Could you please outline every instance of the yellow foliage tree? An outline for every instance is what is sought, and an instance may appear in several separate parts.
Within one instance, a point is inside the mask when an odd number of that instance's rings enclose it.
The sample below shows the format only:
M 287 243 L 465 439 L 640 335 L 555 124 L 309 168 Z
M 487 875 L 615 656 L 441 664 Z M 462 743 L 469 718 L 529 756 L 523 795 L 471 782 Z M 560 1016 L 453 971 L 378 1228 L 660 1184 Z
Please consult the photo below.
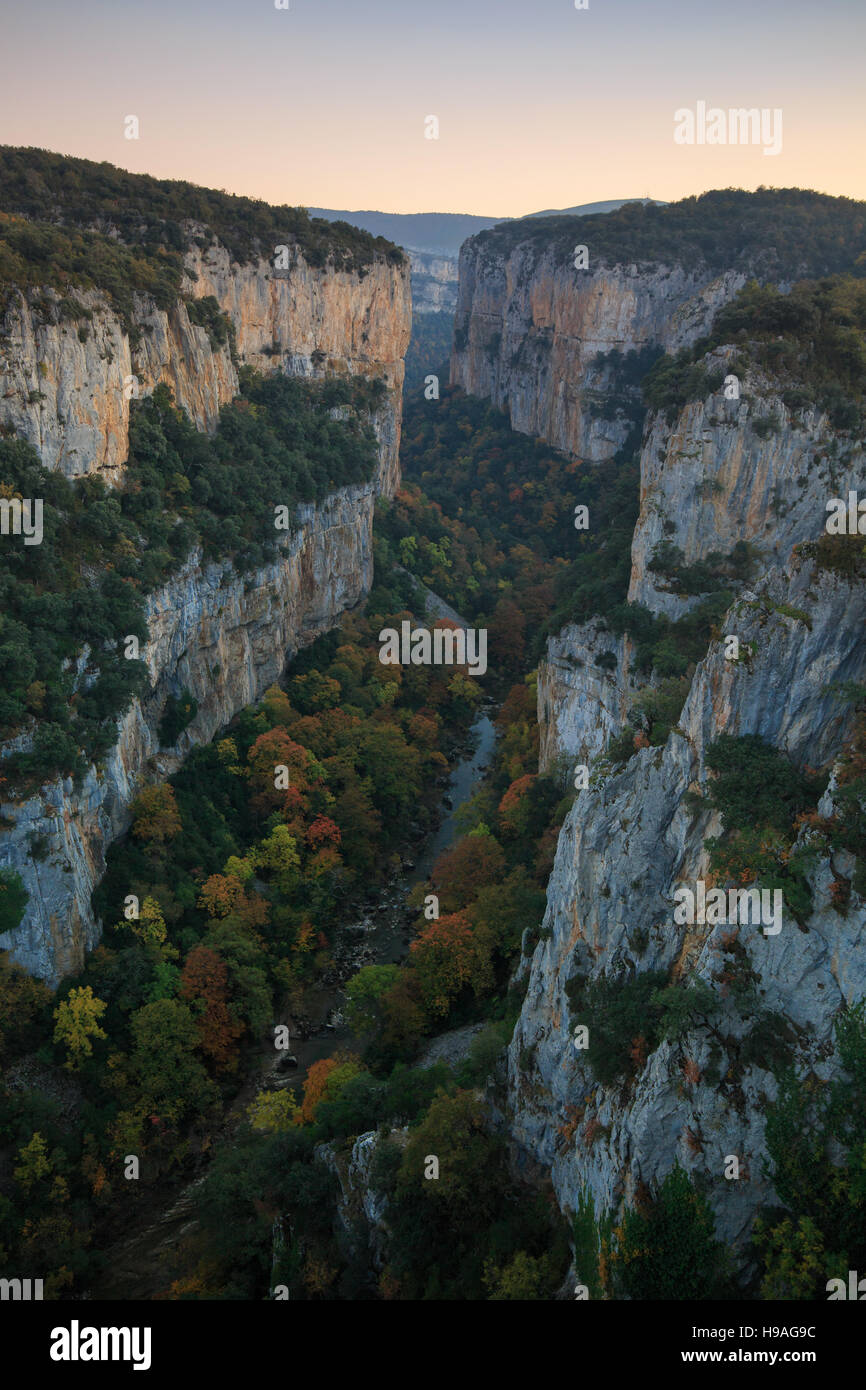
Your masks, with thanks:
M 97 1020 L 105 1013 L 107 1005 L 93 994 L 92 987 L 88 986 L 72 988 L 67 999 L 59 1004 L 53 1015 L 55 1020 L 54 1041 L 65 1043 L 69 1056 L 65 1065 L 69 1069 L 77 1069 L 82 1059 L 92 1054 L 92 1039 L 107 1037 Z
M 296 1124 L 297 1104 L 292 1093 L 287 1089 L 273 1091 L 260 1091 L 247 1109 L 247 1117 L 252 1128 L 257 1131 L 270 1134 L 286 1132 Z

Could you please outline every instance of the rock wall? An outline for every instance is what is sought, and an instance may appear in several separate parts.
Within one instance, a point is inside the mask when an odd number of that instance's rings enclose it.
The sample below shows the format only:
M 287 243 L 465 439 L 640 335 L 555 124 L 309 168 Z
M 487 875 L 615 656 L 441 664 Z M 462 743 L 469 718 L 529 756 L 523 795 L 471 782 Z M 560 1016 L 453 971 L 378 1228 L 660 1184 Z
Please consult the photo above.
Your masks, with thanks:
M 613 374 L 602 358 L 615 350 L 624 353 L 650 347 L 676 350 L 705 334 L 717 310 L 744 284 L 746 276 L 736 272 L 718 276 L 707 270 L 680 267 L 599 266 L 581 271 L 556 259 L 552 251 L 540 253 L 531 242 L 517 243 L 505 259 L 488 252 L 483 239 L 471 238 L 461 246 L 451 383 L 508 411 L 513 429 L 539 437 L 566 453 L 592 462 L 610 458 L 626 440 L 629 424 L 625 415 L 608 419 L 597 410 L 608 394 Z
M 412 281 L 413 313 L 418 314 L 441 312 L 452 312 L 456 309 L 458 289 L 458 256 L 423 251 L 406 248 L 410 262 Z
M 509 1085 L 513 1135 L 528 1156 L 550 1168 L 562 1208 L 575 1211 L 583 1187 L 589 1187 L 599 1212 L 633 1199 L 638 1184 L 661 1180 L 677 1160 L 690 1172 L 706 1174 L 722 1240 L 744 1243 L 756 1206 L 771 1195 L 762 1174 L 764 1110 L 776 1087 L 768 1068 L 738 1063 L 739 1048 L 750 1028 L 728 999 L 715 1026 L 727 1040 L 724 1054 L 711 1065 L 711 1039 L 704 1029 L 654 1049 L 632 1084 L 607 1086 L 597 1083 L 586 1053 L 576 1050 L 566 984 L 574 974 L 622 981 L 643 970 L 663 970 L 713 983 L 726 959 L 726 927 L 677 926 L 671 912 L 675 884 L 709 877 L 703 840 L 720 829 L 714 816 L 691 811 L 683 794 L 705 784 L 704 754 L 718 732 L 761 734 L 800 761 L 816 763 L 832 755 L 845 731 L 844 711 L 825 691 L 832 679 L 863 679 L 866 669 L 862 622 L 864 590 L 796 565 L 769 584 L 759 608 L 744 609 L 737 622 L 745 639 L 757 642 L 757 654 L 750 666 L 727 661 L 717 646 L 700 666 L 678 728 L 663 749 L 641 749 L 618 775 L 580 794 L 562 827 L 541 938 L 527 966 L 528 990 L 509 1053 Z M 839 1005 L 859 998 L 866 989 L 866 911 L 855 895 L 845 917 L 831 905 L 832 869 L 821 859 L 813 874 L 815 910 L 803 929 L 787 915 L 778 936 L 764 936 L 759 927 L 740 926 L 738 939 L 759 979 L 762 1006 L 790 1020 L 797 1063 L 827 1077 L 826 1051 Z M 772 602 L 807 606 L 813 628 L 772 610 Z M 724 1160 L 737 1154 L 744 1175 L 737 1181 L 724 1181 Z
M 377 494 L 392 495 L 398 483 L 403 357 L 410 334 L 409 268 L 377 260 L 363 274 L 312 269 L 295 249 L 290 267 L 278 272 L 266 262 L 240 267 L 216 241 L 204 250 L 190 242 L 183 295 L 215 298 L 234 326 L 235 348 L 213 346 L 206 330 L 191 323 L 183 297 L 166 312 L 144 298 L 136 301 L 132 338 L 113 307 L 97 293 L 75 293 L 93 317 L 77 322 L 59 319 L 54 291 L 13 292 L 0 329 L 0 426 L 31 441 L 47 466 L 71 477 L 98 471 L 110 482 L 119 481 L 128 451 L 129 393 L 124 384 L 133 375 L 143 396 L 164 380 L 201 430 L 216 428 L 220 408 L 238 393 L 237 365 L 307 376 L 359 375 L 385 379 L 388 389 L 372 420 L 378 443 L 378 475 L 369 485 L 341 490 L 319 505 L 298 508 L 298 530 L 286 540 L 279 558 L 253 574 L 239 575 L 227 564 L 203 564 L 197 554 L 148 601 L 148 691 L 118 722 L 118 741 L 102 764 L 90 767 L 80 788 L 63 779 L 43 786 L 37 796 L 1 808 L 8 827 L 0 836 L 0 866 L 18 871 L 30 897 L 22 924 L 0 941 L 25 968 L 53 983 L 79 968 L 102 932 L 90 906 L 90 893 L 104 872 L 106 848 L 129 824 L 129 805 L 141 786 L 170 774 L 190 747 L 205 741 L 278 678 L 288 658 L 365 597 L 372 581 L 372 518 Z M 160 752 L 156 731 L 166 697 L 187 688 L 197 697 L 199 713 L 171 753 Z M 6 746 L 8 752 L 26 745 L 26 734 Z
M 578 764 L 587 764 L 602 754 L 611 736 L 622 727 L 632 698 L 640 687 L 630 669 L 633 658 L 632 646 L 627 636 L 616 638 L 597 621 L 566 626 L 557 636 L 548 639 L 546 657 L 538 664 L 537 713 L 540 735 L 539 772 L 547 773 L 561 770 L 563 777 Z M 617 663 L 610 670 L 596 663 L 608 653 Z
M 248 575 L 237 574 L 228 563 L 202 565 L 200 557 L 193 554 L 176 577 L 149 597 L 147 615 L 150 639 L 143 651 L 150 675 L 149 689 L 118 722 L 118 740 L 103 764 L 91 766 L 79 789 L 68 778 L 47 784 L 28 800 L 0 807 L 15 824 L 0 837 L 0 866 L 17 870 L 30 897 L 21 927 L 0 937 L 0 943 L 23 967 L 55 984 L 62 976 L 77 971 L 102 932 L 90 906 L 90 894 L 104 872 L 106 848 L 129 824 L 129 805 L 141 786 L 171 774 L 191 747 L 207 741 L 242 708 L 255 700 L 279 677 L 287 659 L 362 599 L 372 583 L 372 521 L 377 489 L 372 484 L 343 490 L 319 506 L 300 508 L 299 529 L 285 541 L 280 558 Z M 198 713 L 173 750 L 160 752 L 156 730 L 167 695 L 189 689 L 199 702 Z M 33 838 L 44 837 L 45 857 L 33 859 Z
M 633 540 L 629 600 L 676 618 L 700 600 L 698 595 L 684 596 L 671 592 L 663 577 L 649 568 L 656 547 L 665 540 L 680 548 L 686 565 L 706 558 L 711 549 L 728 555 L 739 540 L 754 546 L 760 571 L 786 560 L 795 544 L 817 537 L 826 521 L 826 502 L 832 497 L 844 497 L 866 477 L 866 458 L 861 444 L 835 432 L 820 409 L 788 410 L 775 384 L 761 372 L 750 372 L 743 378 L 739 400 L 726 400 L 722 390 L 704 400 L 688 403 L 672 428 L 661 414 L 652 419 L 641 451 L 641 506 Z M 704 358 L 707 368 L 729 365 L 730 350 L 722 349 Z
M 779 935 L 765 935 L 759 926 L 680 926 L 673 920 L 674 888 L 711 879 L 704 840 L 720 831 L 719 817 L 685 797 L 706 788 L 705 750 L 720 733 L 761 735 L 801 766 L 829 767 L 850 731 L 850 709 L 831 692 L 832 684 L 866 676 L 866 635 L 862 618 L 866 584 L 822 571 L 791 548 L 823 532 L 826 501 L 863 481 L 863 455 L 817 411 L 787 412 L 773 384 L 758 375 L 747 377 L 741 402 L 726 402 L 721 395 L 687 405 L 672 426 L 661 415 L 647 422 L 641 461 L 641 506 L 632 549 L 631 599 L 676 616 L 693 600 L 674 597 L 647 565 L 662 537 L 680 546 L 688 564 L 745 538 L 755 545 L 757 574 L 738 595 L 720 630 L 739 635 L 743 660 L 728 660 L 718 639 L 698 666 L 678 724 L 663 747 L 641 749 L 616 774 L 597 768 L 589 789 L 579 792 L 561 830 L 540 938 L 520 965 L 529 986 L 508 1055 L 510 1123 L 520 1161 L 548 1167 L 562 1208 L 572 1212 L 587 1188 L 599 1213 L 633 1200 L 639 1184 L 661 1181 L 676 1161 L 707 1181 L 719 1236 L 743 1254 L 755 1209 L 773 1196 L 763 1174 L 765 1109 L 775 1093 L 773 1074 L 744 1043 L 760 1013 L 780 1016 L 772 1026 L 797 1066 L 827 1079 L 836 1012 L 866 993 L 866 906 L 854 892 L 844 916 L 835 907 L 830 888 L 837 874 L 851 876 L 850 856 L 820 852 L 811 875 L 814 911 L 802 926 L 786 914 Z M 574 976 L 620 984 L 649 969 L 684 983 L 699 978 L 716 991 L 720 1010 L 713 1035 L 701 1027 L 652 1049 L 633 1079 L 603 1086 L 592 1071 L 592 1020 L 588 1052 L 576 1049 L 573 1034 L 577 1018 L 565 987 Z M 552 641 L 538 675 L 543 766 L 589 760 L 604 749 L 635 689 L 627 643 L 592 623 L 567 628 Z M 720 974 L 735 964 L 756 972 L 758 993 L 748 1018 L 719 987 Z M 594 662 L 604 650 L 617 656 L 616 670 L 605 675 Z M 728 1154 L 740 1159 L 740 1180 L 723 1177 Z M 761 437 L 754 422 L 769 416 L 777 423 Z M 832 778 L 820 812 L 832 814 Z
M 116 483 L 127 456 L 130 390 L 148 395 L 156 384 L 165 381 L 199 428 L 213 430 L 221 408 L 237 394 L 239 377 L 228 345 L 213 347 L 205 328 L 191 324 L 183 297 L 165 311 L 146 298 L 136 299 L 132 339 L 116 310 L 99 293 L 75 291 L 75 298 L 93 314 L 89 321 L 60 320 L 44 306 L 60 301 L 55 291 L 13 292 L 0 327 L 0 424 L 31 441 L 46 465 L 71 477 L 97 471 Z M 381 446 L 381 487 L 389 495 L 397 484 L 403 360 L 410 332 L 409 268 L 376 260 L 364 274 L 314 269 L 297 252 L 289 269 L 276 271 L 267 261 L 239 266 L 217 242 L 204 250 L 193 244 L 186 255 L 182 294 L 196 298 L 214 296 L 235 327 L 238 365 L 310 376 L 345 374 L 384 378 L 390 390 L 375 422 Z

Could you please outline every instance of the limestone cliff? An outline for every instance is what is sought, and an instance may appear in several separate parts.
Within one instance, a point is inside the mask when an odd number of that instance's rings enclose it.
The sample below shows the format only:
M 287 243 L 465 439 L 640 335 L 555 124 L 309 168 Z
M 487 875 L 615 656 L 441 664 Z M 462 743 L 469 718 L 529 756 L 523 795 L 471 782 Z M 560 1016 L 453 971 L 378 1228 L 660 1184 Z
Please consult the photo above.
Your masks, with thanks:
M 759 926 L 676 925 L 673 916 L 674 888 L 711 877 L 704 840 L 720 832 L 719 817 L 685 795 L 707 789 L 706 749 L 719 734 L 759 734 L 801 766 L 830 767 L 850 730 L 848 708 L 833 692 L 833 684 L 866 677 L 866 638 L 862 620 L 866 584 L 817 567 L 792 547 L 823 532 L 826 501 L 863 481 L 863 453 L 817 409 L 788 411 L 772 381 L 757 373 L 747 375 L 739 402 L 717 395 L 688 403 L 671 424 L 661 414 L 647 421 L 641 458 L 641 507 L 632 547 L 631 597 L 656 613 L 680 614 L 696 597 L 671 593 L 664 577 L 648 568 L 658 542 L 669 538 L 689 565 L 742 539 L 754 545 L 755 572 L 723 621 L 720 635 L 736 633 L 746 660 L 729 660 L 719 638 L 697 667 L 682 713 L 664 747 L 641 749 L 614 773 L 598 762 L 590 788 L 579 792 L 561 830 L 540 938 L 520 965 L 529 985 L 509 1053 L 510 1124 L 521 1156 L 550 1168 L 561 1206 L 572 1212 L 587 1189 L 599 1213 L 633 1200 L 639 1185 L 661 1181 L 676 1161 L 707 1180 L 720 1237 L 742 1253 L 757 1206 L 775 1198 L 763 1174 L 765 1110 L 777 1084 L 759 1046 L 782 1046 L 798 1069 L 828 1078 L 836 1012 L 866 994 L 866 906 L 854 891 L 844 912 L 831 890 L 835 880 L 852 872 L 850 855 L 829 856 L 819 843 L 810 876 L 813 910 L 802 925 L 786 914 L 779 935 L 765 935 Z M 712 1032 L 696 1026 L 678 1041 L 652 1047 L 633 1079 L 602 1086 L 592 1068 L 592 1022 L 589 1050 L 576 1049 L 568 981 L 606 979 L 616 987 L 649 970 L 665 971 L 674 982 L 704 981 L 716 994 L 720 1011 Z M 635 691 L 628 642 L 591 623 L 565 629 L 551 642 L 538 679 L 542 766 L 588 761 L 603 750 Z M 746 1017 L 718 983 L 735 969 L 754 978 L 758 992 Z M 616 669 L 606 673 L 594 663 L 604 651 L 616 657 Z M 729 1154 L 740 1160 L 740 1179 L 724 1179 Z M 833 813 L 833 779 L 820 812 Z
M 68 779 L 47 783 L 27 801 L 2 805 L 2 814 L 15 823 L 0 836 L 0 865 L 17 870 L 30 897 L 21 927 L 0 937 L 0 945 L 31 972 L 52 982 L 81 968 L 85 954 L 98 940 L 102 930 L 92 911 L 89 896 L 104 872 L 106 848 L 129 824 L 128 806 L 141 786 L 170 774 L 190 747 L 208 740 L 242 708 L 257 699 L 279 676 L 287 659 L 363 598 L 372 580 L 372 520 L 377 491 L 372 484 L 336 493 L 320 506 L 300 508 L 298 530 L 287 540 L 278 559 L 252 574 L 238 575 L 228 563 L 202 565 L 200 556 L 192 555 L 179 575 L 149 597 L 147 617 L 150 639 L 143 651 L 149 670 L 149 689 L 119 721 L 117 742 L 102 765 L 91 766 L 80 789 Z M 198 699 L 199 711 L 174 748 L 160 752 L 156 729 L 167 696 L 187 689 Z M 41 840 L 43 858 L 33 858 L 33 843 Z
M 148 601 L 148 690 L 118 722 L 118 740 L 103 763 L 91 766 L 80 788 L 58 779 L 24 802 L 2 806 L 7 828 L 0 835 L 0 866 L 17 871 L 30 897 L 21 926 L 0 939 L 16 961 L 53 983 L 78 968 L 102 931 L 92 912 L 89 896 L 104 870 L 107 845 L 129 825 L 129 804 L 143 784 L 169 774 L 192 746 L 208 739 L 279 676 L 288 658 L 364 597 L 372 580 L 372 520 L 377 495 L 391 495 L 397 486 L 403 358 L 410 332 L 409 266 L 377 255 L 362 272 L 311 267 L 294 245 L 287 270 L 260 260 L 240 266 L 216 239 L 195 238 L 196 224 L 190 224 L 182 293 L 168 310 L 137 296 L 131 324 L 97 291 L 76 290 L 75 297 L 90 317 L 64 319 L 56 290 L 13 289 L 0 328 L 0 426 L 5 434 L 18 434 L 33 443 L 46 466 L 72 477 L 97 471 L 117 483 L 128 452 L 129 378 L 142 396 L 164 381 L 200 429 L 215 429 L 221 407 L 238 393 L 238 366 L 309 376 L 358 375 L 385 380 L 388 389 L 371 418 L 378 442 L 378 471 L 369 485 L 344 489 L 317 506 L 299 507 L 296 528 L 276 560 L 252 574 L 238 575 L 229 564 L 203 564 L 198 553 Z M 166 698 L 187 688 L 198 698 L 199 712 L 173 751 L 160 753 L 156 731 Z M 222 346 L 191 320 L 186 300 L 213 296 L 234 332 Z M 27 748 L 27 733 L 7 744 L 6 752 Z
M 664 541 L 680 549 L 685 566 L 706 558 L 711 549 L 727 555 L 740 540 L 753 547 L 757 565 L 763 570 L 786 559 L 794 545 L 817 536 L 826 518 L 825 503 L 832 496 L 844 496 L 866 477 L 866 458 L 861 444 L 833 430 L 825 413 L 817 408 L 791 410 L 785 405 L 778 387 L 762 372 L 750 370 L 740 384 L 740 399 L 726 399 L 723 390 L 702 400 L 687 403 L 672 429 L 662 414 L 652 418 L 641 453 L 641 507 L 633 541 L 629 600 L 677 618 L 700 597 L 673 593 L 662 575 L 649 568 L 657 547 Z M 730 350 L 719 350 L 704 358 L 707 367 L 730 365 Z
M 587 1185 L 600 1212 L 633 1198 L 638 1183 L 663 1179 L 677 1158 L 688 1171 L 706 1173 L 722 1239 L 744 1241 L 756 1206 L 770 1196 L 762 1174 L 764 1109 L 776 1086 L 767 1066 L 739 1061 L 743 1041 L 755 1023 L 744 1021 L 728 999 L 715 1029 L 725 1037 L 725 1055 L 713 1059 L 708 1032 L 697 1028 L 677 1044 L 664 1042 L 651 1052 L 635 1080 L 622 1087 L 598 1085 L 586 1052 L 576 1050 L 566 984 L 575 975 L 623 982 L 641 970 L 665 970 L 682 979 L 700 978 L 715 989 L 720 967 L 730 962 L 729 928 L 674 925 L 671 895 L 676 884 L 709 877 L 703 841 L 719 829 L 714 816 L 694 813 L 684 801 L 685 791 L 705 785 L 704 751 L 717 733 L 758 733 L 802 762 L 818 763 L 833 756 L 845 731 L 843 712 L 826 690 L 832 680 L 862 679 L 866 671 L 862 621 L 864 590 L 796 563 L 774 576 L 760 595 L 746 595 L 736 621 L 742 639 L 756 643 L 751 664 L 728 662 L 717 645 L 699 667 L 677 728 L 663 749 L 642 749 L 621 772 L 579 795 L 561 830 L 543 929 L 528 968 L 528 990 L 508 1056 L 513 1132 L 523 1151 L 550 1168 L 561 1205 L 571 1211 Z M 834 908 L 830 890 L 835 871 L 821 858 L 813 873 L 814 910 L 804 928 L 787 916 L 778 936 L 764 936 L 758 927 L 739 927 L 739 943 L 758 978 L 761 1005 L 793 1025 L 795 1060 L 825 1077 L 834 1016 L 842 1003 L 858 999 L 866 988 L 866 909 L 855 896 L 844 917 Z M 739 1181 L 724 1181 L 724 1159 L 738 1155 L 743 1175 Z M 777 611 L 782 602 L 807 610 L 811 626 Z
M 407 248 L 410 263 L 412 279 L 413 313 L 418 314 L 445 312 L 455 312 L 458 287 L 458 260 L 456 255 L 423 251 Z
M 239 266 L 218 241 L 203 249 L 191 240 L 186 255 L 182 296 L 166 311 L 144 296 L 136 297 L 132 333 L 103 294 L 79 289 L 74 296 L 92 317 L 78 322 L 59 316 L 60 295 L 51 289 L 13 291 L 0 327 L 0 426 L 31 441 L 47 466 L 71 477 L 97 471 L 116 482 L 127 456 L 129 411 L 133 391 L 146 396 L 158 382 L 165 382 L 200 429 L 214 429 L 221 408 L 238 393 L 237 365 L 307 376 L 346 374 L 384 378 L 390 390 L 375 422 L 381 446 L 381 487 L 388 494 L 396 487 L 403 361 L 410 331 L 409 267 L 378 259 L 363 273 L 311 268 L 296 248 L 289 268 L 280 271 L 265 260 Z M 205 327 L 191 323 L 185 299 L 213 296 L 232 324 L 236 342 L 234 358 L 229 344 L 213 345 Z
M 472 238 L 461 247 L 451 383 L 508 411 L 513 429 L 540 437 L 567 453 L 593 462 L 609 458 L 624 444 L 630 425 L 624 413 L 603 414 L 598 408 L 610 390 L 613 368 L 604 359 L 615 350 L 622 353 L 655 347 L 674 351 L 704 335 L 717 310 L 745 283 L 742 272 L 714 273 L 707 268 L 686 269 L 680 266 L 597 265 L 580 271 L 553 249 L 539 253 L 535 243 L 517 241 L 506 256 L 490 253 L 483 238 Z
M 622 727 L 629 704 L 640 684 L 631 673 L 632 649 L 628 637 L 615 638 L 597 620 L 582 625 L 570 624 L 548 641 L 545 659 L 540 662 L 538 673 L 539 772 L 554 772 L 562 763 L 564 772 L 578 764 L 587 764 L 602 754 L 611 736 Z M 599 665 L 598 660 L 609 654 L 616 662 L 611 670 Z

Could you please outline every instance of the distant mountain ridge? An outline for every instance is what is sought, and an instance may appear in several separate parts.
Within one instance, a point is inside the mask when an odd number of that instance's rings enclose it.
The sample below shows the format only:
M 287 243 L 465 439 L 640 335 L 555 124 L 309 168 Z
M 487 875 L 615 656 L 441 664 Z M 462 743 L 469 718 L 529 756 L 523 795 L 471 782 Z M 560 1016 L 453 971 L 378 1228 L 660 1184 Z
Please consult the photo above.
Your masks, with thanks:
M 376 235 L 384 237 L 410 249 L 456 256 L 463 241 L 470 236 L 502 223 L 521 219 L 450 213 L 397 214 L 371 210 L 348 211 L 310 207 L 309 216 L 332 221 L 343 221 Z M 628 202 L 645 202 L 657 200 L 644 199 L 617 199 L 531 213 L 527 217 L 545 217 L 559 215 L 585 215 L 614 211 Z

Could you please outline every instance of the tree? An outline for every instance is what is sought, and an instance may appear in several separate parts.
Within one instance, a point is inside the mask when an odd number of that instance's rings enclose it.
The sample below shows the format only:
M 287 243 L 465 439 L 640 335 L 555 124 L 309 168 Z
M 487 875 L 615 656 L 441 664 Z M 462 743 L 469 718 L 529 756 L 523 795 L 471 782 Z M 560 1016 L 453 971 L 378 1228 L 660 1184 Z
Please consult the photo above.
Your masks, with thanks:
M 72 1070 L 77 1069 L 83 1058 L 92 1055 L 92 1039 L 106 1039 L 106 1034 L 98 1023 L 108 1006 L 94 995 L 90 985 L 72 988 L 66 1000 L 61 1002 L 55 1010 L 53 1016 L 55 1020 L 54 1041 L 66 1043 L 69 1055 L 65 1066 Z
M 526 774 L 511 783 L 501 799 L 498 808 L 498 813 L 504 830 L 513 836 L 521 836 L 527 832 L 531 803 L 527 794 L 538 778 L 532 774 Z
M 471 983 L 477 994 L 489 982 L 486 969 L 488 962 L 480 956 L 469 919 L 461 912 L 445 915 L 430 923 L 410 946 L 410 964 L 420 984 L 423 998 L 428 1011 L 434 1015 L 445 1015 L 464 986 Z
M 43 982 L 35 978 L 9 960 L 8 953 L 0 951 L 0 1060 L 25 1050 L 31 1045 L 38 1045 L 37 1020 L 50 1001 L 52 995 Z
M 201 1050 L 213 1061 L 218 1070 L 234 1071 L 237 1066 L 236 1042 L 243 1035 L 244 1025 L 232 1012 L 229 1002 L 229 971 L 226 965 L 214 951 L 199 943 L 187 956 L 181 976 L 180 993 L 185 1000 L 190 1001 L 195 1014 Z
M 761 1298 L 767 1300 L 812 1300 L 825 1295 L 827 1277 L 847 1276 L 848 1263 L 847 1255 L 828 1253 L 822 1232 L 809 1216 L 799 1216 L 795 1223 L 790 1216 L 773 1226 L 760 1219 L 755 1224 L 754 1232 L 755 1246 L 762 1254 L 764 1270 L 761 1286 Z
M 175 1125 L 185 1117 L 201 1116 L 216 1103 L 217 1091 L 194 1052 L 199 1040 L 194 1018 L 186 1003 L 175 999 L 161 999 L 145 1005 L 131 1017 L 133 1047 L 124 1076 L 127 1091 L 136 1099 L 135 1111 L 142 1116 L 154 1116 L 160 1121 Z
M 244 884 L 238 876 L 227 874 L 212 874 L 203 884 L 199 898 L 199 905 L 210 918 L 224 918 L 237 910 L 245 896 Z
M 630 1209 L 625 1213 L 612 1256 L 615 1282 L 620 1294 L 633 1299 L 709 1299 L 722 1296 L 727 1270 L 727 1248 L 715 1238 L 713 1214 L 706 1198 L 698 1192 L 686 1171 L 677 1164 L 641 1209 Z
M 319 815 L 313 821 L 307 830 L 306 836 L 308 844 L 315 849 L 325 845 L 339 845 L 341 841 L 341 832 L 339 826 L 327 816 Z
M 458 1090 L 452 1097 L 440 1090 L 422 1121 L 410 1134 L 397 1177 L 397 1191 L 400 1196 L 419 1195 L 427 1202 L 447 1207 L 452 1224 L 467 1223 L 470 1229 L 478 1229 L 486 1213 L 494 1213 L 501 1198 L 490 1179 L 502 1157 L 503 1142 L 491 1132 L 481 1100 L 472 1091 Z M 437 1180 L 426 1180 L 425 1169 L 428 1154 L 437 1156 L 439 1176 Z
M 132 832 L 135 837 L 150 843 L 160 844 L 177 836 L 182 831 L 182 824 L 173 789 L 169 783 L 145 788 L 134 801 L 132 807 L 133 823 Z
M 460 910 L 472 902 L 481 888 L 500 881 L 504 875 L 506 862 L 504 851 L 495 838 L 489 835 L 470 835 L 463 838 L 439 856 L 431 873 L 431 879 L 440 896 L 440 905 L 450 912 Z
M 296 841 L 284 824 L 278 824 L 273 830 L 253 851 L 252 858 L 257 867 L 273 875 L 281 891 L 290 892 L 296 881 L 300 862 Z
M 14 1170 L 13 1175 L 16 1182 L 27 1192 L 35 1184 L 52 1171 L 52 1163 L 48 1156 L 47 1145 L 41 1133 L 35 1132 L 28 1143 L 22 1146 L 19 1151 L 19 1164 Z
M 311 1123 L 315 1120 L 317 1108 L 323 1101 L 336 1099 L 345 1085 L 363 1070 L 358 1058 L 344 1052 L 339 1052 L 329 1057 L 318 1060 L 310 1066 L 304 1084 L 303 1102 L 299 1113 L 300 1123 Z
M 532 1258 L 525 1250 L 519 1250 L 505 1267 L 498 1269 L 492 1261 L 485 1266 L 484 1282 L 490 1291 L 489 1301 L 539 1301 L 547 1298 L 550 1281 L 550 1263 L 547 1257 Z
M 291 1091 L 287 1089 L 275 1090 L 261 1090 L 247 1108 L 247 1117 L 252 1128 L 260 1133 L 271 1134 L 286 1132 L 296 1124 L 297 1104 Z
M 167 930 L 165 920 L 159 904 L 153 896 L 147 896 L 142 903 L 138 919 L 124 920 L 116 924 L 116 929 L 130 927 L 135 935 L 147 946 L 159 949 L 167 939 Z
M 358 1033 L 372 1033 L 380 1026 L 383 1016 L 382 999 L 396 983 L 401 973 L 401 968 L 394 964 L 364 966 L 346 984 L 347 1003 L 346 1017 L 353 1030 Z
M 253 1036 L 261 1036 L 268 1026 L 272 1009 L 272 995 L 265 968 L 266 956 L 261 939 L 239 918 L 230 916 L 212 924 L 202 944 L 217 954 L 229 970 L 230 994 L 239 1017 L 245 1020 Z
M 28 899 L 28 895 L 20 877 L 15 871 L 0 868 L 0 933 L 11 933 L 20 925 Z

